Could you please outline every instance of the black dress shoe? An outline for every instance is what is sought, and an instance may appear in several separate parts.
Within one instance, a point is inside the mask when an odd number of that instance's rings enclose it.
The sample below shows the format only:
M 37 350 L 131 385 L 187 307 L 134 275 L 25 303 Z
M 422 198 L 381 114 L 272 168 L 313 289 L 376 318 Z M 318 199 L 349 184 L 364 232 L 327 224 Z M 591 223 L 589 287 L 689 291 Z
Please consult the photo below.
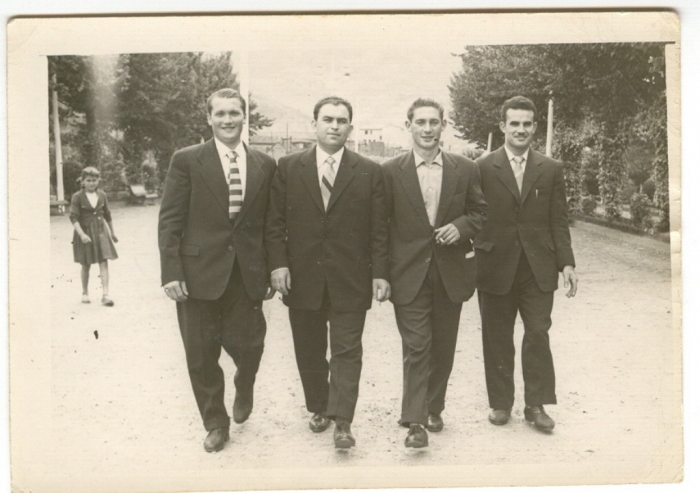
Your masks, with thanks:
M 309 422 L 309 427 L 313 432 L 318 433 L 325 431 L 330 425 L 331 420 L 327 417 L 325 411 L 320 413 L 315 413 Z
M 334 440 L 335 448 L 344 449 L 348 449 L 355 446 L 355 440 L 351 432 L 350 423 L 344 420 L 338 419 L 336 421 L 336 426 L 334 432 Z
M 507 424 L 510 418 L 511 414 L 511 410 L 509 409 L 506 410 L 502 409 L 492 409 L 488 417 L 489 421 L 494 425 L 501 426 Z
M 229 439 L 229 428 L 217 428 L 210 431 L 204 441 L 204 448 L 206 452 L 210 453 L 219 451 L 223 449 L 225 444 Z
M 431 432 L 439 432 L 443 430 L 444 424 L 443 420 L 439 414 L 429 413 L 428 419 L 428 423 L 426 429 Z
M 405 446 L 408 448 L 423 448 L 428 446 L 428 434 L 422 424 L 411 423 L 410 426 L 409 432 L 405 440 Z
M 539 405 L 540 406 L 525 406 L 524 413 L 525 419 L 529 422 L 533 423 L 536 428 L 543 431 L 551 431 L 555 426 L 554 420 L 545 413 L 543 406 Z
M 233 418 L 235 423 L 240 424 L 246 421 L 251 413 L 253 408 L 253 387 L 248 390 L 242 391 L 237 388 L 233 406 Z

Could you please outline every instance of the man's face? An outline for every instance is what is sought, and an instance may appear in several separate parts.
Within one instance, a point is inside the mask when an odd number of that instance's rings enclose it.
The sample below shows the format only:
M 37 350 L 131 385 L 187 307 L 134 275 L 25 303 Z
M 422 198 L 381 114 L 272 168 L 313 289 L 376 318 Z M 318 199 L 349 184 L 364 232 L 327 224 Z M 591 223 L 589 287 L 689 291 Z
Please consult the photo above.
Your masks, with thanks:
M 446 120 L 441 120 L 439 109 L 432 107 L 427 106 L 415 108 L 412 121 L 406 121 L 406 127 L 411 133 L 415 148 L 430 151 L 435 149 L 439 146 L 441 134 L 444 130 L 446 125 Z
M 528 149 L 530 145 L 538 124 L 534 120 L 534 111 L 522 109 L 508 109 L 506 112 L 506 121 L 499 122 L 500 130 L 504 133 L 506 145 L 513 150 L 523 152 Z
M 345 143 L 353 129 L 350 120 L 348 109 L 343 105 L 326 104 L 319 109 L 317 119 L 312 122 L 316 135 L 319 146 L 325 151 L 331 153 L 337 152 Z
M 235 146 L 240 142 L 242 131 L 245 121 L 245 113 L 242 108 L 241 103 L 237 98 L 222 98 L 214 97 L 211 102 L 212 108 L 207 118 L 209 126 L 211 125 L 215 137 L 225 144 Z

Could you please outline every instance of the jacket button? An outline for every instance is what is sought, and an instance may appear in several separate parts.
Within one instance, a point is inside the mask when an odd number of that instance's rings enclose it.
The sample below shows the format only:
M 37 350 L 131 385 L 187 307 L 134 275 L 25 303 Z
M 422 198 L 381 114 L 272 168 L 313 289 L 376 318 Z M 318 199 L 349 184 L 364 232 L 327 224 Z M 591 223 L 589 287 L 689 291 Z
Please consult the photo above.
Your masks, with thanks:
M 227 249 L 228 249 L 229 252 L 232 252 L 234 250 L 233 246 L 229 245 Z
M 519 243 L 516 239 L 515 244 L 515 246 L 519 246 Z
M 428 258 L 424 261 L 427 263 L 429 263 L 431 259 L 429 258 Z

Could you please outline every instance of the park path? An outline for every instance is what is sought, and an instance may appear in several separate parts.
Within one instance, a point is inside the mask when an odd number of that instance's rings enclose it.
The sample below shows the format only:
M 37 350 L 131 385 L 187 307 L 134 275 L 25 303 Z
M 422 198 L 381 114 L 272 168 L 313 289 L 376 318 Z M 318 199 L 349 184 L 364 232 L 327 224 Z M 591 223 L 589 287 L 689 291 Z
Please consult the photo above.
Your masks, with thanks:
M 489 424 L 482 364 L 480 324 L 475 297 L 464 305 L 454 370 L 449 387 L 444 432 L 430 435 L 430 447 L 422 452 L 404 449 L 405 429 L 398 427 L 401 389 L 401 350 L 390 302 L 374 307 L 368 314 L 364 338 L 364 364 L 354 430 L 358 445 L 347 454 L 334 451 L 331 430 L 322 434 L 311 434 L 295 363 L 286 309 L 278 298 L 264 304 L 268 323 L 266 348 L 256 386 L 254 411 L 247 423 L 231 426 L 231 442 L 218 454 L 205 454 L 202 448 L 204 433 L 190 388 L 173 303 L 164 296 L 159 281 L 159 260 L 156 236 L 158 206 L 116 207 L 113 213 L 120 258 L 110 264 L 113 309 L 100 306 L 98 271 L 92 272 L 92 305 L 80 304 L 79 265 L 72 263 L 71 226 L 67 217 L 51 217 L 52 436 L 45 439 L 53 454 L 56 484 L 72 484 L 72 491 L 104 491 L 127 483 L 140 490 L 201 490 L 209 488 L 235 489 L 260 483 L 298 488 L 344 484 L 376 484 L 396 479 L 396 484 L 406 484 L 407 466 L 456 466 L 453 473 L 475 467 L 493 473 L 498 483 L 498 466 L 518 464 L 526 470 L 557 470 L 563 465 L 574 467 L 571 482 L 597 482 L 587 471 L 651 467 L 665 444 L 663 395 L 665 391 L 671 323 L 671 270 L 668 244 L 634 237 L 588 224 L 577 224 L 571 229 L 580 283 L 578 297 L 566 299 L 562 288 L 556 293 L 551 336 L 557 376 L 559 405 L 548 407 L 558 426 L 551 435 L 542 435 L 523 422 L 522 384 L 517 380 L 514 420 L 499 429 Z M 414 474 L 408 485 L 421 486 L 433 484 L 430 474 Z M 479 478 L 441 478 L 456 484 L 484 484 Z M 295 481 L 290 471 L 326 467 Z M 221 360 L 229 382 L 235 369 L 225 354 Z M 363 475 L 349 475 L 349 466 L 360 467 Z M 226 399 L 229 406 L 234 398 L 229 385 Z M 511 481 L 524 482 L 517 474 Z M 516 338 L 523 332 L 519 323 Z

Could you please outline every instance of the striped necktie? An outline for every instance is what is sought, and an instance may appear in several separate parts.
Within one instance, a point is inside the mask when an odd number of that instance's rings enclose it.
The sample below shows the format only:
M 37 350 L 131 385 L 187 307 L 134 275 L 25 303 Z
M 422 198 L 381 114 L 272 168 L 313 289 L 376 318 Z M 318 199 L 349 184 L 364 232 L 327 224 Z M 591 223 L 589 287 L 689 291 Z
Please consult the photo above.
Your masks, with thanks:
M 519 191 L 522 193 L 522 188 L 524 171 L 523 168 L 524 156 L 514 156 L 513 158 L 514 168 L 514 172 Z
M 335 161 L 333 157 L 329 156 L 324 163 L 326 167 L 321 180 L 321 191 L 325 209 L 327 210 L 332 191 L 336 173 L 334 167 Z
M 229 186 L 229 219 L 234 220 L 241 209 L 243 201 L 242 200 L 242 184 L 237 161 L 238 154 L 234 151 L 232 151 L 227 155 L 229 158 L 229 174 L 228 178 Z

